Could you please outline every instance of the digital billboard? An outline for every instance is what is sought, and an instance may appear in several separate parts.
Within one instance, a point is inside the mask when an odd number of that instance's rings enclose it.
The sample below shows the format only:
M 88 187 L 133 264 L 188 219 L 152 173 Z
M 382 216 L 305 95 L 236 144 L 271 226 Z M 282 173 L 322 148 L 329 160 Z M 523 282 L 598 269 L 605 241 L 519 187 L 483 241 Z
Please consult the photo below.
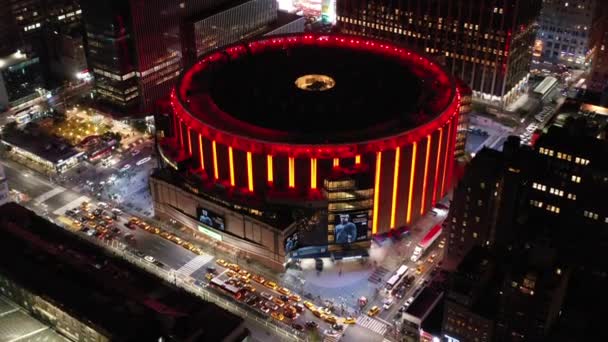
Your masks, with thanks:
M 225 230 L 225 222 L 224 217 L 216 213 L 205 208 L 198 207 L 197 212 L 199 222 L 206 226 L 223 231 Z
M 337 244 L 348 244 L 367 239 L 368 229 L 368 216 L 367 212 L 362 212 L 358 213 L 343 213 L 335 215 L 334 242 Z

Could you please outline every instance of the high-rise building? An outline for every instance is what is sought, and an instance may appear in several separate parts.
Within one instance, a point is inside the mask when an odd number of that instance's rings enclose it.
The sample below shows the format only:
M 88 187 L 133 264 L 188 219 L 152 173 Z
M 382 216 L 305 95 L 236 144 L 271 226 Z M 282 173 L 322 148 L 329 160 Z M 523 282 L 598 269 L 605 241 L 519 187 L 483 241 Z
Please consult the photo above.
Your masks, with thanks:
M 164 1 L 158 0 L 148 2 L 112 0 L 106 1 L 86 0 L 82 2 L 83 18 L 86 34 L 85 48 L 89 67 L 95 79 L 95 91 L 98 98 L 107 103 L 118 113 L 126 113 L 130 114 L 143 111 L 153 105 L 155 100 L 168 93 L 180 69 L 180 48 L 178 36 L 179 30 L 179 3 L 175 0 Z
M 528 341 L 544 341 L 556 325 L 566 292 L 570 271 L 560 260 L 554 250 L 543 248 L 529 248 L 505 250 L 500 248 L 493 249 L 477 246 L 468 252 L 451 278 L 446 297 L 443 325 L 443 337 L 448 341 L 495 341 L 499 342 Z
M 589 39 L 590 55 L 591 62 L 590 79 L 588 83 L 588 89 L 599 92 L 606 90 L 608 86 L 608 4 L 602 1 L 599 1 L 597 7 L 591 30 L 591 35 Z
M 435 56 L 455 76 L 463 80 L 471 87 L 476 98 L 490 101 L 503 105 L 511 102 L 524 87 L 528 78 L 531 61 L 531 48 L 534 42 L 536 31 L 535 21 L 540 11 L 541 0 L 507 0 L 498 2 L 493 0 L 441 0 L 421 2 L 413 0 L 390 1 L 386 0 L 365 1 L 361 0 L 343 0 L 337 2 L 337 23 L 342 32 L 392 40 L 402 42 L 406 45 Z
M 608 228 L 608 209 L 597 195 L 608 190 L 608 167 L 603 158 L 608 152 L 608 142 L 589 135 L 585 118 L 567 120 L 563 127 L 553 126 L 535 142 L 535 148 L 520 146 L 518 137 L 510 137 L 505 144 L 502 152 L 486 149 L 479 152 L 468 167 L 467 173 L 456 188 L 447 223 L 449 234 L 448 256 L 458 258 L 465 254 L 475 245 L 494 245 L 509 246 L 514 241 L 551 241 L 567 251 L 572 262 L 583 263 L 590 268 L 603 269 L 608 256 L 598 258 L 598 253 L 603 254 L 608 241 L 605 237 Z M 573 234 L 572 228 L 576 227 L 585 234 Z
M 38 90 L 43 86 L 43 79 L 41 76 L 41 69 L 39 57 L 32 57 L 18 51 L 6 56 L 0 57 L 0 112 L 10 107 L 15 106 L 39 96 Z
M 537 34 L 535 46 L 539 46 L 541 60 L 545 62 L 567 64 L 565 65 L 583 67 L 586 63 L 589 50 L 589 39 L 596 2 L 595 0 L 571 0 L 567 1 L 555 0 L 544 0 L 542 4 L 541 14 L 539 18 L 539 29 Z
M 10 200 L 9 195 L 9 191 L 7 179 L 4 170 L 3 166 L 0 163 L 0 206 L 6 203 Z

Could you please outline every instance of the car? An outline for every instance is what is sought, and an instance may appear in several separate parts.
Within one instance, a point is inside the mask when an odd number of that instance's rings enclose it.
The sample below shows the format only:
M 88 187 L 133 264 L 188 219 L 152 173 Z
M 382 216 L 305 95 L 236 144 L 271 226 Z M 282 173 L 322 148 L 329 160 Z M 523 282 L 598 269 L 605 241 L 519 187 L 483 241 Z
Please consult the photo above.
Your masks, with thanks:
M 325 330 L 324 331 L 324 335 L 331 337 L 335 337 L 339 335 L 340 334 L 336 331 L 332 329 L 327 329 Z
M 300 324 L 296 323 L 293 323 L 292 326 L 292 328 L 298 331 L 304 331 L 305 327 Z
M 300 313 L 301 312 L 303 312 L 304 308 L 304 306 L 302 304 L 298 303 L 294 304 L 293 306 L 296 310 L 296 311 Z
M 136 149 L 131 151 L 131 156 L 135 156 L 139 154 L 141 151 Z
M 279 298 L 275 298 L 271 300 L 279 307 L 283 307 L 285 304 L 286 303 Z
M 292 292 L 290 290 L 284 287 L 282 287 L 277 290 L 277 291 L 282 294 L 284 295 L 288 295 Z
M 280 297 L 279 297 L 282 301 L 287 302 L 289 299 L 289 297 L 285 295 L 280 295 Z
M 336 323 L 332 325 L 332 329 L 336 330 L 337 331 L 342 331 L 344 327 L 343 325 Z
M 295 302 L 299 302 L 301 299 L 301 297 L 299 295 L 295 294 L 291 294 L 289 297 L 289 299 Z
M 249 272 L 245 270 L 241 270 L 237 272 L 239 273 L 239 275 L 243 278 L 249 279 L 251 276 L 250 272 Z
M 344 324 L 356 324 L 356 320 L 352 317 L 348 317 L 344 318 Z
M 264 305 L 262 305 L 259 307 L 261 311 L 265 313 L 269 313 L 270 311 L 270 309 Z
M 254 293 L 252 292 L 256 292 L 256 288 L 249 284 L 245 284 L 242 288 L 248 291 Z
M 411 305 L 415 299 L 414 297 L 409 297 L 411 298 L 408 298 L 404 304 L 404 307 L 407 307 Z
M 271 281 L 267 281 L 263 284 L 267 287 L 271 289 L 276 290 L 278 286 L 275 282 Z
M 338 323 L 337 322 L 337 318 L 335 316 L 331 315 L 328 315 L 323 318 L 327 323 L 334 324 Z
M 120 170 L 121 172 L 125 172 L 131 168 L 131 165 L 129 164 L 127 164 L 123 166 Z
M 258 300 L 260 300 L 258 296 L 254 294 L 252 294 L 246 301 L 247 304 L 250 305 L 254 305 L 260 301 Z
M 309 310 L 313 310 L 315 307 L 315 305 L 309 301 L 304 301 L 303 305 L 309 309 Z
M 221 259 L 216 259 L 216 263 L 221 266 L 224 267 L 228 266 L 227 265 L 227 262 L 225 260 Z
M 265 306 L 273 311 L 275 311 L 279 309 L 279 306 L 275 304 L 276 303 L 270 301 L 266 301 L 264 304 L 264 306 Z
M 214 276 L 212 273 L 206 273 L 205 276 L 206 279 L 211 280 L 215 277 Z
M 292 319 L 296 317 L 297 313 L 297 310 L 293 307 L 288 305 L 283 308 L 283 314 L 287 317 Z
M 255 273 L 252 277 L 253 280 L 261 284 L 264 284 L 265 280 L 264 278 L 258 275 L 255 275 Z
M 320 307 L 318 310 L 327 315 L 331 315 L 332 313 L 332 312 L 329 308 L 325 307 Z
M 273 298 L 273 296 L 269 293 L 264 291 L 259 294 L 265 299 L 268 300 L 272 300 Z
M 371 317 L 372 317 L 376 315 L 380 312 L 380 310 L 378 306 L 373 306 L 369 311 L 368 309 L 367 315 Z
M 317 323 L 314 321 L 307 321 L 305 324 L 306 327 L 310 329 L 317 328 L 318 328 L 318 323 Z
M 144 258 L 144 260 L 149 261 L 147 262 L 153 263 L 155 261 L 154 257 L 147 255 Z
M 384 301 L 384 303 L 383 307 L 386 311 L 387 310 L 392 306 L 393 302 L 393 298 L 390 298 Z
M 237 266 L 239 265 L 233 263 L 229 263 L 228 265 L 227 263 L 227 267 L 231 270 L 235 272 L 239 272 L 240 270 L 240 266 Z
M 312 309 L 311 311 L 316 317 L 320 317 L 325 316 L 322 312 L 317 309 Z
M 152 263 L 155 265 L 160 268 L 165 268 L 166 265 L 163 263 L 157 260 L 156 260 Z

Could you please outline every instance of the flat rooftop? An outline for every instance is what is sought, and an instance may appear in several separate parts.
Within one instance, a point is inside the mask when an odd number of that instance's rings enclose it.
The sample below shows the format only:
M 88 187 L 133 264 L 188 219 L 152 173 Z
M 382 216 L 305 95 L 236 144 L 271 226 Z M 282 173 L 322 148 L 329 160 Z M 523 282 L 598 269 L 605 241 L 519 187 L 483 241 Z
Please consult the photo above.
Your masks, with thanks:
M 443 294 L 443 293 L 433 288 L 426 286 L 407 309 L 406 312 L 411 315 L 422 319 L 429 314 Z
M 33 341 L 56 342 L 69 342 L 70 340 L 61 335 L 46 325 L 31 316 L 25 311 L 11 301 L 3 297 L 0 297 L 0 341 Z
M 59 307 L 69 314 L 88 324 L 114 341 L 154 341 L 164 337 L 171 341 L 220 341 L 242 328 L 243 320 L 211 303 L 205 302 L 181 289 L 177 288 L 121 259 L 107 254 L 104 249 L 88 242 L 83 237 L 75 235 L 47 221 L 43 218 L 15 203 L 8 203 L 0 207 L 0 273 L 28 291 L 37 295 Z
M 66 160 L 76 155 L 81 152 L 77 150 L 67 142 L 41 132 L 39 134 L 35 134 L 22 130 L 8 131 L 6 129 L 2 136 L 3 141 L 24 150 L 41 158 L 56 164 L 63 160 Z

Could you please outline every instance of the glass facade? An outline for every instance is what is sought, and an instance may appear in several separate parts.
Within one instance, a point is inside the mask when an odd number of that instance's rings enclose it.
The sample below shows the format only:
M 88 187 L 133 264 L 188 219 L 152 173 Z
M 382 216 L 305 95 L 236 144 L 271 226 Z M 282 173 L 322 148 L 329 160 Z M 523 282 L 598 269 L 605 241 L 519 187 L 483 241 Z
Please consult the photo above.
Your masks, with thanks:
M 37 95 L 37 89 L 42 87 L 44 81 L 41 75 L 41 68 L 39 58 L 29 58 L 23 54 L 17 52 L 3 59 L 0 58 L 0 85 L 1 88 L 0 93 L 0 107 L 5 107 L 9 105 L 16 105 Z M 2 68 L 1 64 L 5 64 Z

